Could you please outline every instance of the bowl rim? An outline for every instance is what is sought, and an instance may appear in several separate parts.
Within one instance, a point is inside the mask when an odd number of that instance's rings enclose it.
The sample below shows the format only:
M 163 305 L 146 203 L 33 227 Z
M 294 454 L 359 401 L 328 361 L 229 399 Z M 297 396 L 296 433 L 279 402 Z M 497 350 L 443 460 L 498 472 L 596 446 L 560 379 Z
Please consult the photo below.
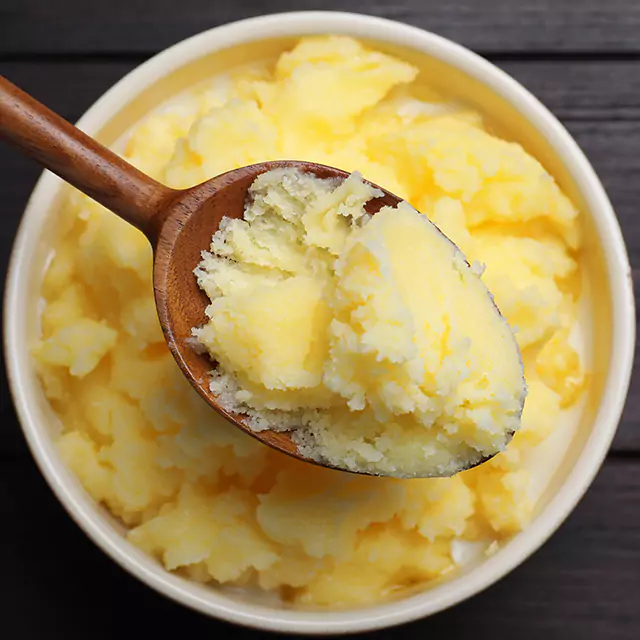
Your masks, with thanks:
M 542 545 L 561 524 L 582 497 L 603 462 L 619 422 L 629 386 L 635 342 L 635 313 L 631 271 L 620 226 L 603 187 L 581 149 L 557 119 L 523 86 L 488 61 L 460 45 L 428 31 L 391 20 L 347 12 L 303 11 L 265 15 L 214 27 L 171 46 L 135 68 L 101 96 L 77 123 L 81 129 L 91 132 L 98 130 L 116 111 L 149 86 L 176 69 L 200 57 L 236 45 L 269 38 L 329 33 L 349 35 L 404 46 L 429 55 L 466 72 L 512 104 L 549 142 L 572 175 L 592 213 L 602 245 L 612 295 L 612 363 L 593 428 L 567 479 L 534 521 L 503 548 L 461 579 L 451 580 L 398 601 L 344 611 L 301 611 L 271 608 L 235 600 L 211 588 L 205 594 L 201 587 L 173 575 L 125 540 L 98 511 L 57 456 L 50 439 L 40 427 L 34 407 L 37 389 L 30 381 L 30 357 L 27 345 L 24 317 L 28 297 L 23 274 L 28 273 L 39 232 L 60 182 L 51 173 L 43 172 L 29 200 L 13 246 L 6 283 L 4 313 L 4 339 L 6 367 L 12 396 L 27 443 L 43 476 L 65 509 L 92 541 L 124 569 L 161 594 L 202 613 L 253 628 L 288 633 L 316 634 L 353 633 L 388 627 L 431 615 L 471 597 L 502 578 Z

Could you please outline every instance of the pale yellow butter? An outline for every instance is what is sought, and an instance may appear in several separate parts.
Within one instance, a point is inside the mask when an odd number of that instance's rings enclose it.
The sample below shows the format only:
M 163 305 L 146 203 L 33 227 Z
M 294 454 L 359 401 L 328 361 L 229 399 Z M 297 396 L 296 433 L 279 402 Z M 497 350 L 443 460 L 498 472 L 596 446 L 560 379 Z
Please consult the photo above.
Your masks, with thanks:
M 194 328 L 194 334 L 219 364 L 211 385 L 226 408 L 250 415 L 253 429 L 291 430 L 302 455 L 352 470 L 401 477 L 449 476 L 503 450 L 519 426 L 525 392 L 522 364 L 515 339 L 485 287 L 459 250 L 424 216 L 404 202 L 397 208 L 383 207 L 374 217 L 366 213 L 363 205 L 380 193 L 354 173 L 342 183 L 289 169 L 276 169 L 258 177 L 249 190 L 245 220 L 224 219 L 196 273 L 200 286 L 211 296 L 206 326 Z
M 521 458 L 536 458 L 534 447 L 562 425 L 563 408 L 577 399 L 588 382 L 582 361 L 566 337 L 576 327 L 576 281 L 579 277 L 579 214 L 543 167 L 521 147 L 486 133 L 480 114 L 446 101 L 424 102 L 424 86 L 414 93 L 415 67 L 343 37 L 304 37 L 273 64 L 240 69 L 215 78 L 163 105 L 134 127 L 124 156 L 158 179 L 179 188 L 253 161 L 300 158 L 359 172 L 423 210 L 469 257 L 488 266 L 483 277 L 509 323 L 515 325 L 530 389 L 519 431 L 505 451 L 478 468 L 446 479 L 404 480 L 361 477 L 319 469 L 270 450 L 225 422 L 190 388 L 168 351 L 153 311 L 152 251 L 142 234 L 77 192 L 71 192 L 61 211 L 61 237 L 43 283 L 42 341 L 34 351 L 35 366 L 50 404 L 61 419 L 60 454 L 89 493 L 129 527 L 128 539 L 169 568 L 200 582 L 271 590 L 295 606 L 345 607 L 371 604 L 452 573 L 466 540 L 490 549 L 526 525 L 536 504 L 528 497 L 532 473 L 522 468 Z M 293 275 L 306 264 L 303 253 L 291 251 L 278 255 L 255 250 L 255 263 Z M 341 252 L 346 234 L 337 233 L 331 219 L 319 215 L 312 229 L 313 242 L 332 252 Z M 285 89 L 301 106 L 312 74 L 324 74 L 324 89 L 305 103 L 312 113 L 292 113 L 280 95 Z M 238 269 L 223 269 L 215 283 L 225 293 L 242 284 L 244 276 Z M 314 291 L 300 286 L 296 314 L 315 305 Z M 314 259 L 311 271 L 298 274 L 315 282 L 324 262 Z M 329 132 L 323 124 L 340 112 L 339 126 Z M 314 402 L 325 402 L 315 394 L 324 386 L 308 386 Z M 359 77 L 376 89 L 363 94 Z M 272 332 L 286 332 L 285 318 Z M 291 361 L 304 340 L 288 351 Z M 288 367 L 287 381 L 298 373 Z

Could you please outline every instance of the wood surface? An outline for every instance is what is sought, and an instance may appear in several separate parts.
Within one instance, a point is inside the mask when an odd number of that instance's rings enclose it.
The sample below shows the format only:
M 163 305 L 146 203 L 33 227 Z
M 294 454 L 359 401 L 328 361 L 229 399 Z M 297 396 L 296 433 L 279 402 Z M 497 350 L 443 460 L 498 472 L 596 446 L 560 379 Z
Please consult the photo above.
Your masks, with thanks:
M 278 0 L 240 0 L 233 2 L 213 0 L 105 0 L 101 2 L 72 0 L 3 0 L 0 17 L 4 22 L 3 47 L 7 53 L 29 55 L 43 53 L 60 55 L 93 53 L 122 55 L 134 52 L 151 54 L 203 29 L 244 18 L 271 13 L 299 10 L 333 10 L 365 13 L 405 22 L 434 31 L 484 53 L 506 53 L 521 52 L 525 54 L 569 52 L 619 54 L 623 52 L 640 52 L 640 4 L 635 0 Z
M 242 1 L 227 4 L 216 0 L 115 0 L 99 3 L 76 0 L 0 0 L 0 72 L 73 122 L 111 84 L 150 55 L 184 37 L 224 22 L 266 12 L 314 8 L 358 11 L 393 18 L 439 32 L 483 53 L 535 92 L 564 123 L 588 155 L 609 193 L 623 228 L 636 280 L 640 274 L 640 0 L 362 0 Z M 640 385 L 636 370 L 623 419 L 606 462 L 584 500 L 550 541 L 512 574 L 477 597 L 435 617 L 369 636 L 373 638 L 421 638 L 439 635 L 451 640 L 490 635 L 493 639 L 634 640 L 640 637 Z M 0 389 L 0 548 L 3 552 L 0 638 L 168 638 L 193 634 L 255 639 L 259 634 L 204 618 L 167 601 L 125 574 L 89 542 L 53 497 L 26 450 L 4 380 Z M 40 170 L 8 148 L 0 147 L 1 203 L 0 274 L 3 278 L 11 245 L 22 211 Z

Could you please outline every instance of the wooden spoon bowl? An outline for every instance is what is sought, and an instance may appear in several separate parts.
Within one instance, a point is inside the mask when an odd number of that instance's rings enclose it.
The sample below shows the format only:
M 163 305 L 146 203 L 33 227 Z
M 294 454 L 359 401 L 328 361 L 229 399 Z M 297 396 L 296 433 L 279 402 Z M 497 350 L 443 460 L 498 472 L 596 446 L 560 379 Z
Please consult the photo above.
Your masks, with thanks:
M 199 287 L 193 272 L 200 261 L 202 251 L 207 249 L 223 217 L 239 218 L 243 216 L 248 189 L 258 175 L 275 168 L 293 168 L 314 174 L 320 178 L 346 178 L 350 174 L 338 169 L 308 162 L 286 161 L 267 162 L 235 169 L 189 189 L 175 190 L 162 185 L 137 169 L 0 76 L 0 136 L 29 156 L 143 232 L 151 243 L 154 253 L 154 294 L 160 322 L 168 345 L 176 361 L 193 386 L 208 403 L 233 424 L 271 447 L 302 460 L 323 466 L 331 466 L 301 456 L 289 433 L 270 431 L 255 432 L 249 426 L 244 415 L 228 411 L 221 406 L 209 386 L 209 372 L 215 367 L 208 355 L 195 351 L 190 340 L 192 328 L 203 324 L 206 320 L 205 310 L 210 301 Z M 402 199 L 375 185 L 384 195 L 367 203 L 367 211 L 374 214 L 383 206 L 397 206 Z

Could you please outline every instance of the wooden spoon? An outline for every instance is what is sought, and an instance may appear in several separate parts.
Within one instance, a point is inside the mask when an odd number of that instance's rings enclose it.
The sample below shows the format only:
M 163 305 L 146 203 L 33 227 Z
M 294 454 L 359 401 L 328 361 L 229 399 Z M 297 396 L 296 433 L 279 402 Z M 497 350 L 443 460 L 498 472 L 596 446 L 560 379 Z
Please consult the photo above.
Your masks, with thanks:
M 193 386 L 208 403 L 233 424 L 271 447 L 302 460 L 323 466 L 330 466 L 306 458 L 300 455 L 288 432 L 252 431 L 242 414 L 233 413 L 222 408 L 209 387 L 209 373 L 214 366 L 207 355 L 197 353 L 188 343 L 192 328 L 206 322 L 205 309 L 209 301 L 197 284 L 193 271 L 200 261 L 202 249 L 207 250 L 223 216 L 242 218 L 248 189 L 258 175 L 271 169 L 289 167 L 312 173 L 321 178 L 346 178 L 349 174 L 341 170 L 309 162 L 279 161 L 261 163 L 236 169 L 189 189 L 177 190 L 166 187 L 140 171 L 0 76 L 0 137 L 4 139 L 144 233 L 152 245 L 154 253 L 154 292 L 159 319 L 170 350 L 181 369 Z M 369 202 L 365 208 L 374 214 L 384 205 L 396 207 L 402 199 L 378 187 L 385 195 Z

